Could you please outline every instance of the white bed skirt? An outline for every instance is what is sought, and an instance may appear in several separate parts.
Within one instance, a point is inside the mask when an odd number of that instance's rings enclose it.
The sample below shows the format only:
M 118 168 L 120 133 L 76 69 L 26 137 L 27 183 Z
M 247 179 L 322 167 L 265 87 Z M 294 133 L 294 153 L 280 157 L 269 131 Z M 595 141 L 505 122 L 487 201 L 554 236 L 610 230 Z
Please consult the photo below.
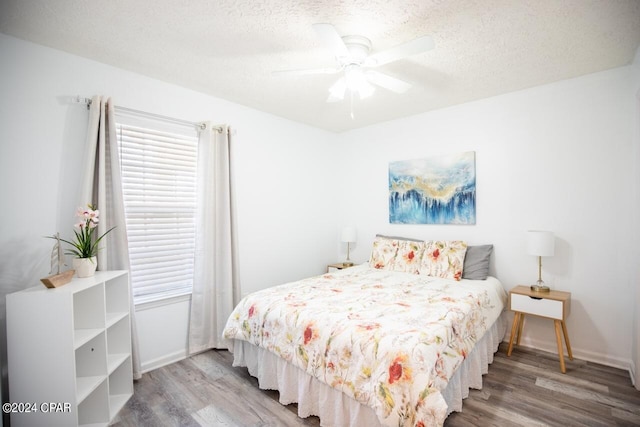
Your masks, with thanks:
M 279 401 L 283 404 L 298 403 L 298 416 L 305 418 L 312 415 L 318 416 L 323 427 L 359 427 L 382 426 L 373 409 L 358 402 L 345 394 L 330 387 L 272 353 L 242 340 L 234 340 L 233 348 L 234 358 L 233 366 L 247 367 L 250 374 L 257 378 L 261 389 L 278 390 L 280 394 Z M 504 336 L 506 327 L 506 317 L 504 312 L 480 340 L 451 379 L 442 394 L 448 406 L 448 413 L 462 411 L 462 400 L 468 396 L 470 388 L 482 389 L 482 376 L 488 372 L 488 366 L 493 360 L 493 356 Z

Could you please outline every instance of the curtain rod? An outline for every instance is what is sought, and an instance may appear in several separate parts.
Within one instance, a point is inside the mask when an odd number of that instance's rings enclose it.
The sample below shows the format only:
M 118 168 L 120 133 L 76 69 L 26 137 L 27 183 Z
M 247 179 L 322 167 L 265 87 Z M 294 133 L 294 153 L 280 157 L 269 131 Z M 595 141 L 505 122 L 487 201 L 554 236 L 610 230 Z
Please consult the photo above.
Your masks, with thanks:
M 116 113 L 125 113 L 132 114 L 148 118 L 174 123 L 179 125 L 192 126 L 200 130 L 202 130 L 207 126 L 203 123 L 199 122 L 193 122 L 185 120 L 164 116 L 153 113 L 146 112 L 116 105 L 115 104 L 114 109 Z M 222 127 L 214 127 L 214 129 L 221 133 Z
M 201 122 L 194 122 L 170 117 L 124 107 L 116 105 L 114 108 L 116 112 L 130 113 L 149 118 L 172 122 L 177 124 L 189 126 L 193 126 L 201 130 L 205 129 L 206 125 Z M 73 103 L 86 104 L 88 109 L 93 101 L 89 98 L 77 96 L 71 100 Z M 212 129 L 220 133 L 225 129 L 221 126 L 213 126 Z

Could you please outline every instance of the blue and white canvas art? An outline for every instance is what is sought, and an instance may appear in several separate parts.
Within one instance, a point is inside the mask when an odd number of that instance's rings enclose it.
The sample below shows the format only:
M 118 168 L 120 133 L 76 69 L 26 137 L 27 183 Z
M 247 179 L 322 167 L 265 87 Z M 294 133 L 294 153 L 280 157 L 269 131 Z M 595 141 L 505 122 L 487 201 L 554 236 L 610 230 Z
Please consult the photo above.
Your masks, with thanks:
M 476 218 L 476 191 L 475 152 L 465 152 L 456 154 L 437 156 L 421 159 L 390 162 L 389 167 L 389 215 L 390 223 L 413 224 L 475 224 Z

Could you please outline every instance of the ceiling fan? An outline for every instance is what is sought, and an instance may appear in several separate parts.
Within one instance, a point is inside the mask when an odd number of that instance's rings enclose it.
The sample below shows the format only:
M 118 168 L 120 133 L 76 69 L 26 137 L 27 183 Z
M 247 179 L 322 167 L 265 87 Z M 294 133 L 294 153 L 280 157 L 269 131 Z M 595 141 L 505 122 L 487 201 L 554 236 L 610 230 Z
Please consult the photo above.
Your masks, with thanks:
M 411 87 L 410 83 L 372 69 L 378 66 L 390 63 L 415 54 L 426 52 L 434 47 L 433 39 L 427 35 L 371 55 L 371 42 L 368 38 L 357 35 L 340 36 L 332 24 L 319 23 L 312 26 L 322 42 L 333 51 L 337 63 L 335 67 L 303 70 L 290 70 L 277 72 L 293 75 L 322 74 L 336 74 L 341 72 L 344 74 L 329 89 L 329 96 L 326 102 L 335 102 L 343 100 L 348 91 L 352 98 L 356 94 L 362 99 L 372 95 L 375 89 L 373 85 L 378 86 L 396 93 L 404 93 Z

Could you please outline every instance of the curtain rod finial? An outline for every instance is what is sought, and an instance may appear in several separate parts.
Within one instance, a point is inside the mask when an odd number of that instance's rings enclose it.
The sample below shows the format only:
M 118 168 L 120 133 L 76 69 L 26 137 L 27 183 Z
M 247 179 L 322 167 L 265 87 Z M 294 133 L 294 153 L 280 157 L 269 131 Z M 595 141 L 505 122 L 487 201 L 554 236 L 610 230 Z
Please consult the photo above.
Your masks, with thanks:
M 87 106 L 87 108 L 89 108 L 92 102 L 91 98 L 81 97 L 78 95 L 75 96 L 70 97 L 70 103 L 75 104 L 83 104 Z

